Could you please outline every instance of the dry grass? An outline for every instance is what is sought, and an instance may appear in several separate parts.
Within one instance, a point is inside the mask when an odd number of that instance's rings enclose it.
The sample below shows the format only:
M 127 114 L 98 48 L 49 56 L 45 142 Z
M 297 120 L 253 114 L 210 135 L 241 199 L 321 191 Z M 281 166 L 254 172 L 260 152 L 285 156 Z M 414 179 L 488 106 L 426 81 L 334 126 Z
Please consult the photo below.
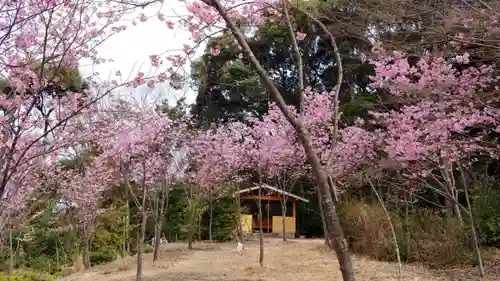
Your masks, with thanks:
M 257 242 L 248 242 L 245 246 L 244 255 L 239 255 L 236 251 L 236 243 L 196 244 L 193 251 L 188 251 L 185 244 L 170 244 L 161 252 L 161 260 L 153 264 L 151 254 L 145 254 L 144 281 L 262 281 L 327 280 L 342 280 L 337 263 L 332 252 L 324 248 L 322 240 L 296 240 L 284 243 L 278 239 L 268 239 L 265 244 L 265 266 L 261 268 L 258 264 L 258 256 L 259 250 Z M 124 261 L 120 260 L 110 264 L 96 267 L 90 270 L 72 275 L 61 279 L 61 281 L 130 281 L 135 280 L 135 258 L 130 258 L 124 266 Z M 354 260 L 357 280 L 382 281 L 395 280 L 395 264 L 372 261 L 357 256 Z M 442 280 L 423 268 L 412 266 L 405 266 L 403 272 L 406 281 L 433 281 Z

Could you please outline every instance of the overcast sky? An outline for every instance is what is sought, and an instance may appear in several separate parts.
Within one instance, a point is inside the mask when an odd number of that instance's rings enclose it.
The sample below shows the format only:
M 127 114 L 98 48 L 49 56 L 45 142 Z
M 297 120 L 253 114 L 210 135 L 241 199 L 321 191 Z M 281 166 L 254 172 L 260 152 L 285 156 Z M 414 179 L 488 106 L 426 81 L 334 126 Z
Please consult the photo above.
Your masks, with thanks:
M 108 80 L 110 73 L 113 74 L 118 70 L 122 73 L 123 77 L 127 77 L 132 70 L 136 73 L 141 64 L 143 65 L 142 69 L 146 72 L 150 66 L 149 55 L 153 55 L 163 53 L 170 50 L 181 50 L 184 43 L 185 44 L 193 45 L 190 39 L 190 33 L 177 26 L 174 30 L 168 28 L 165 22 L 161 22 L 156 16 L 160 7 L 157 6 L 144 9 L 138 9 L 135 14 L 136 19 L 140 12 L 152 17 L 145 22 L 140 22 L 135 26 L 131 25 L 132 21 L 127 18 L 126 25 L 128 26 L 127 30 L 114 35 L 98 48 L 100 55 L 105 58 L 114 60 L 113 62 L 107 63 L 92 67 L 83 65 L 79 68 L 85 77 L 91 75 L 92 72 L 98 72 L 101 79 Z M 168 98 L 169 102 L 174 102 L 184 95 L 189 103 L 195 100 L 195 92 L 187 89 L 180 91 L 174 91 L 167 86 L 154 89 L 149 89 L 146 87 L 130 90 L 120 90 L 120 94 L 124 93 L 127 95 L 133 94 L 137 99 L 142 99 L 147 92 L 149 103 Z M 165 5 L 160 12 L 167 18 L 174 22 L 179 20 L 178 15 L 186 15 L 187 12 L 180 1 L 165 1 Z M 202 54 L 205 47 L 204 44 L 195 51 L 198 56 Z M 186 65 L 184 69 L 189 74 L 189 65 Z M 166 56 L 169 52 L 168 51 L 163 57 L 164 62 Z

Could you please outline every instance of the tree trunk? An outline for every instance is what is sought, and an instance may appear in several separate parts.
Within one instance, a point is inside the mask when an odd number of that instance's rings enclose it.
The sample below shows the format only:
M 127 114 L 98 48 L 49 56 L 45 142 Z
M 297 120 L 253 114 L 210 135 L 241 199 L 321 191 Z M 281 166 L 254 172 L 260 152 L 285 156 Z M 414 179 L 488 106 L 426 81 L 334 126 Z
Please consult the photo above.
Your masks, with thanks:
M 188 231 L 188 249 L 191 250 L 193 249 L 193 240 L 195 219 L 195 215 L 196 207 L 197 207 L 194 202 L 193 197 L 192 187 L 190 185 L 189 190 L 189 204 Z
M 476 232 L 476 228 L 474 219 L 471 206 L 469 197 L 467 187 L 465 187 L 465 194 L 467 207 L 468 211 L 469 219 L 471 223 L 471 229 L 474 246 L 476 253 L 478 261 L 478 270 L 481 278 L 484 278 L 485 274 L 483 263 L 483 261 L 481 251 L 479 245 L 478 236 Z
M 464 172 L 461 166 L 459 166 L 459 167 L 461 174 L 462 181 L 463 181 L 465 197 L 467 206 L 468 214 L 471 225 L 472 238 L 478 261 L 478 270 L 481 278 L 484 278 L 485 274 L 483 263 L 483 261 L 481 251 L 479 245 L 478 236 L 477 236 L 475 223 L 469 196 L 468 191 L 468 184 L 466 180 Z
M 325 245 L 326 245 L 332 249 L 332 245 L 333 244 L 329 243 L 328 236 L 328 231 L 327 231 L 325 215 L 323 205 L 323 200 L 320 192 L 318 188 L 316 189 L 318 200 L 318 205 L 320 213 L 322 224 L 324 235 L 325 241 Z
M 323 198 L 325 218 L 329 242 L 331 243 L 336 253 L 344 281 L 354 281 L 355 277 L 351 258 L 348 249 L 348 245 L 344 235 L 332 197 L 329 186 L 326 172 L 319 159 L 315 151 L 310 138 L 305 132 L 303 126 L 299 125 L 297 129 L 298 136 L 301 141 L 306 153 L 308 161 L 311 165 L 312 171 L 316 177 L 316 181 Z
M 441 174 L 443 177 L 445 181 L 445 186 L 446 191 L 454 200 L 451 202 L 452 206 L 453 212 L 457 217 L 462 227 L 464 226 L 463 220 L 460 208 L 458 204 L 458 191 L 456 187 L 455 180 L 453 173 L 453 166 L 447 166 L 441 169 Z
M 153 250 L 153 262 L 157 260 L 158 258 L 161 239 L 160 237 L 161 233 L 161 228 L 159 228 L 159 225 L 161 221 L 159 211 L 160 213 L 160 206 L 161 194 L 156 193 L 153 204 L 154 210 L 154 233 L 152 242 Z
M 143 263 L 142 256 L 144 249 L 145 231 L 146 233 L 147 219 L 148 217 L 146 205 L 147 199 L 146 175 L 145 164 L 143 161 L 143 175 L 142 184 L 143 190 L 141 208 L 140 206 L 141 216 L 141 227 L 138 233 L 137 246 L 137 262 L 136 281 L 142 281 L 142 273 Z
M 210 188 L 209 193 L 209 230 L 208 228 L 209 234 L 209 243 L 212 243 L 212 233 L 213 215 L 212 197 L 212 188 Z
M 141 227 L 139 233 L 138 231 L 137 252 L 137 264 L 136 281 L 141 281 L 142 279 L 142 269 L 143 267 L 142 256 L 144 249 L 144 244 L 146 228 L 147 220 L 147 213 L 145 203 L 146 200 L 143 198 L 142 202 L 143 204 L 141 208 Z M 144 197 L 146 196 L 145 191 L 143 194 Z
M 282 236 L 282 241 L 287 241 L 286 232 L 286 200 L 283 202 L 282 200 L 282 232 L 283 238 Z
M 389 213 L 385 204 L 382 198 L 378 192 L 377 192 L 375 187 L 372 182 L 368 177 L 366 177 L 380 204 L 385 214 L 390 227 L 396 254 L 397 262 L 396 268 L 397 270 L 397 279 L 398 281 L 402 281 L 402 266 L 399 247 L 396 232 Z
M 159 258 L 159 253 L 161 238 L 162 220 L 160 220 L 155 224 L 154 243 L 153 262 L 157 261 Z
M 334 201 L 337 202 L 339 201 L 339 195 L 337 193 L 337 188 L 331 177 L 332 176 L 328 176 L 328 180 L 330 185 L 330 192 L 332 193 Z
M 8 280 L 11 280 L 11 275 L 13 271 L 14 267 L 14 258 L 13 247 L 12 228 L 12 224 L 10 224 L 9 231 L 9 261 L 8 276 Z
M 259 231 L 259 264 L 262 268 L 263 265 L 264 255 L 264 243 L 263 228 L 262 207 L 262 178 L 260 170 L 259 171 L 259 179 L 258 200 L 258 211 Z
M 238 185 L 237 190 L 238 192 L 236 193 L 237 209 L 238 225 L 239 239 L 240 243 L 244 244 L 243 243 L 244 239 L 243 227 L 242 223 L 241 210 L 241 201 L 239 191 L 239 187 Z
M 229 17 L 225 8 L 219 0 L 211 0 L 212 5 L 219 13 L 235 37 L 244 54 L 260 77 L 261 82 L 277 105 L 287 120 L 294 128 L 303 147 L 319 188 L 324 197 L 325 215 L 329 239 L 334 246 L 344 281 L 354 281 L 355 277 L 351 259 L 348 249 L 347 241 L 345 240 L 342 228 L 340 224 L 329 187 L 326 171 L 322 165 L 312 143 L 311 137 L 306 131 L 303 122 L 299 119 L 288 109 L 285 101 L 279 90 L 273 82 L 270 76 L 255 56 L 246 40 L 245 36 L 235 24 L 231 18 Z M 336 45 L 331 35 L 332 44 Z M 339 118 L 335 113 L 334 118 Z M 338 87 L 342 86 L 339 83 Z
M 130 255 L 129 235 L 129 231 L 130 225 L 129 227 L 130 221 L 130 208 L 128 198 L 126 201 L 126 214 L 124 220 L 124 237 L 123 246 L 124 256 L 126 256 Z
M 268 199 L 266 205 L 267 203 L 266 207 L 267 219 L 268 223 L 271 219 L 270 212 L 270 199 Z M 269 233 L 269 230 L 268 231 Z
M 85 268 L 88 269 L 91 267 L 90 259 L 89 255 L 90 251 L 90 238 L 88 233 L 85 234 L 85 239 L 83 253 L 83 260 Z
M 409 201 L 411 198 L 406 192 L 405 194 L 405 214 L 404 218 L 405 244 L 405 260 L 406 264 L 408 262 L 408 258 L 410 255 L 410 236 L 409 217 Z
M 155 236 L 155 244 L 153 256 L 153 261 L 157 261 L 159 258 L 159 250 L 162 231 L 163 225 L 163 221 L 165 213 L 165 210 L 168 209 L 169 191 L 167 186 L 167 190 L 163 187 L 160 204 L 159 208 L 159 212 L 156 223 Z
M 457 203 L 453 203 L 453 207 L 454 213 L 457 217 L 457 218 L 462 226 L 464 226 L 463 218 L 461 213 L 460 208 Z M 458 201 L 458 196 L 454 194 L 455 195 L 453 195 L 456 201 Z
M 60 260 L 59 245 L 58 240 L 55 241 L 56 250 L 55 248 L 56 252 L 56 266 L 59 270 L 60 266 Z

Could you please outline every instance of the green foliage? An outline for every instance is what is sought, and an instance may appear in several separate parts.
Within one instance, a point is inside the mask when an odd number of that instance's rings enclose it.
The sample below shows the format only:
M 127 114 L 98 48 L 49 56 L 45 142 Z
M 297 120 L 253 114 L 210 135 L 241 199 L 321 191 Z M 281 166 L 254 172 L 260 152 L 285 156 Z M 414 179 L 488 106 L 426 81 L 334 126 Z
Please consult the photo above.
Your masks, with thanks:
M 340 105 L 339 108 L 342 113 L 342 121 L 346 123 L 350 123 L 354 121 L 356 117 L 361 117 L 367 115 L 368 110 L 372 109 L 377 103 L 378 99 L 378 96 L 374 94 L 365 94 L 363 95 L 357 95 L 352 99 Z
M 183 238 L 191 241 L 200 239 L 200 222 L 201 216 L 205 210 L 205 206 L 203 202 L 199 199 L 194 197 L 190 198 L 188 196 L 187 200 L 187 204 L 185 210 L 185 215 L 183 224 L 181 226 L 181 233 L 183 234 Z
M 89 257 L 91 264 L 92 265 L 96 265 L 101 264 L 108 263 L 114 260 L 115 260 L 118 255 L 116 252 L 110 251 L 110 249 L 102 248 L 103 249 L 99 249 L 96 251 L 92 251 L 89 253 Z
M 303 203 L 297 204 L 296 208 L 297 222 L 297 229 L 300 235 L 305 235 L 309 238 L 313 238 L 322 237 L 324 234 L 322 222 L 317 201 L 317 196 L 313 195 L 308 198 L 312 202 L 307 204 Z M 303 196 L 308 197 L 307 195 L 301 195 Z
M 473 205 L 473 212 L 475 219 L 476 227 L 477 227 L 480 238 L 485 245 L 500 245 L 500 191 L 499 186 L 493 186 L 494 181 L 491 179 L 485 179 L 477 182 L 478 185 L 475 192 L 472 197 Z
M 227 42 L 228 33 L 214 39 L 208 43 L 204 55 L 192 65 L 191 77 L 197 86 L 198 95 L 191 111 L 194 120 L 202 127 L 238 120 L 244 120 L 245 116 L 251 115 L 257 117 L 266 112 L 269 99 L 268 93 L 260 85 L 258 77 L 248 61 L 239 49 L 232 42 Z M 269 17 L 267 21 L 256 30 L 254 35 L 247 38 L 247 42 L 258 60 L 268 72 L 278 88 L 287 104 L 298 106 L 298 73 L 291 46 L 291 38 L 285 22 L 280 17 Z M 303 65 L 305 84 L 317 92 L 330 91 L 337 82 L 337 71 L 335 59 L 330 42 L 322 31 L 303 13 L 290 8 L 291 23 L 295 30 L 306 33 L 307 37 L 298 44 L 304 55 Z M 342 57 L 344 79 L 340 95 L 341 104 L 363 94 L 370 82 L 369 76 L 373 74 L 373 67 L 359 55 L 371 49 L 371 45 L 368 41 L 356 36 L 349 36 L 349 26 L 340 34 L 334 33 Z M 317 0 L 313 1 L 300 1 L 299 6 L 322 19 L 327 28 L 339 31 L 336 20 L 327 20 L 333 10 L 343 3 L 337 0 Z M 219 56 L 211 56 L 211 48 L 216 45 L 223 47 Z
M 238 224 L 237 209 L 237 205 L 230 191 L 217 199 L 213 201 L 212 226 L 212 239 L 218 241 L 227 241 L 233 238 L 234 233 L 237 229 Z M 203 215 L 202 220 L 202 239 L 209 239 L 209 219 L 210 219 L 208 206 L 207 209 Z
M 173 237 L 182 235 L 181 227 L 184 223 L 187 208 L 188 204 L 187 199 L 187 194 L 185 188 L 182 186 L 177 186 L 170 191 L 169 197 L 168 206 L 165 223 L 163 224 L 164 228 L 163 230 L 167 235 L 169 237 L 173 239 Z
M 80 72 L 77 68 L 55 67 L 44 65 L 43 70 L 43 75 L 46 79 L 51 81 L 56 82 L 60 85 L 60 90 L 67 90 L 75 92 L 80 92 L 83 90 L 88 88 L 88 86 L 82 77 Z M 6 93 L 10 93 L 12 89 L 10 88 L 9 81 L 0 78 L 0 92 Z M 32 69 L 39 75 L 41 72 L 41 63 L 34 63 Z
M 10 279 L 9 278 L 8 274 L 2 272 L 1 274 L 0 272 L 0 281 L 53 281 L 57 279 L 54 276 L 46 274 L 34 272 L 21 272 L 17 273 L 15 272 L 11 274 Z
M 391 219 L 396 231 L 396 235 L 402 259 L 411 262 L 417 261 L 432 267 L 437 267 L 474 264 L 475 260 L 469 237 L 456 218 L 444 216 L 438 212 L 431 210 L 422 210 L 409 215 L 407 229 L 404 224 L 404 218 L 395 213 L 391 213 Z M 339 215 L 351 250 L 355 253 L 366 255 L 378 260 L 391 261 L 396 259 L 393 237 L 385 214 L 381 206 L 357 201 L 342 202 L 339 208 Z
M 152 253 L 154 251 L 154 247 L 148 244 L 144 244 L 143 247 L 143 252 L 146 253 Z
M 126 215 L 126 211 L 122 208 L 115 208 L 103 214 L 98 218 L 92 241 L 91 250 L 98 249 L 98 251 L 102 251 L 114 253 L 122 251 L 124 240 L 124 226 L 125 228 L 124 220 Z M 132 225 L 129 230 L 129 233 L 134 233 Z

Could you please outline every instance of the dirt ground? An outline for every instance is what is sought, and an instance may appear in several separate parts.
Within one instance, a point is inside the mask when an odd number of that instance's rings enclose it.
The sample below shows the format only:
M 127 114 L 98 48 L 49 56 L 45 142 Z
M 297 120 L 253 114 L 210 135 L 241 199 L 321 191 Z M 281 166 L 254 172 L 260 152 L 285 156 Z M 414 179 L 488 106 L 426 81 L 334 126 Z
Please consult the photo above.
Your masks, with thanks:
M 236 250 L 236 243 L 195 243 L 193 251 L 188 251 L 186 244 L 174 243 L 165 245 L 161 253 L 161 259 L 153 264 L 151 254 L 145 254 L 143 281 L 265 281 L 342 280 L 338 265 L 333 253 L 324 247 L 323 240 L 293 240 L 284 243 L 279 239 L 269 239 L 265 241 L 264 267 L 262 269 L 258 263 L 259 249 L 257 241 L 250 241 L 246 243 L 244 253 L 240 256 Z M 119 260 L 107 265 L 97 266 L 87 271 L 77 273 L 60 279 L 62 281 L 122 281 L 135 280 L 135 257 L 128 260 Z M 396 269 L 395 264 L 372 261 L 355 256 L 354 262 L 357 280 L 378 281 L 385 281 L 396 280 Z M 415 266 L 403 266 L 404 281 L 436 281 L 445 279 L 436 277 L 428 270 Z

